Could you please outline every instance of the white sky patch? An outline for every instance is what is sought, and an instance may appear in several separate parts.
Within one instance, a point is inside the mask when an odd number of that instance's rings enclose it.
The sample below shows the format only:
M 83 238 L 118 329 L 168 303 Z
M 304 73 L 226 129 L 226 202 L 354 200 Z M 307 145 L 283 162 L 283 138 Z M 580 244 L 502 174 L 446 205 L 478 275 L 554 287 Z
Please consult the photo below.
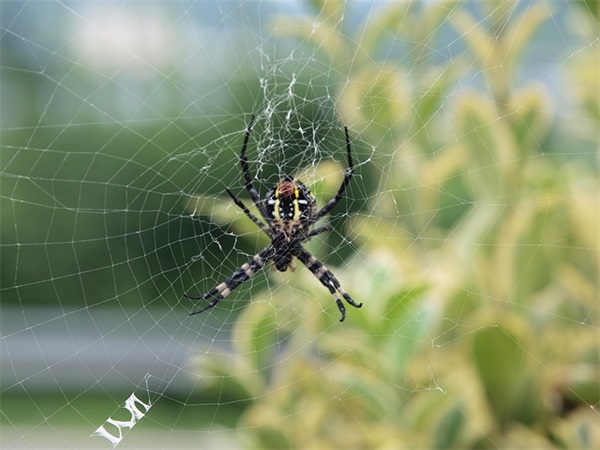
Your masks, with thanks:
M 143 69 L 164 67 L 171 59 L 172 49 L 176 48 L 177 37 L 176 32 L 177 28 L 172 27 L 165 16 L 164 9 L 149 7 L 128 8 L 118 4 L 91 4 L 82 14 L 87 20 L 77 20 L 77 27 L 73 42 L 76 52 L 86 63 L 107 68 L 125 68 L 134 71 L 138 71 Z

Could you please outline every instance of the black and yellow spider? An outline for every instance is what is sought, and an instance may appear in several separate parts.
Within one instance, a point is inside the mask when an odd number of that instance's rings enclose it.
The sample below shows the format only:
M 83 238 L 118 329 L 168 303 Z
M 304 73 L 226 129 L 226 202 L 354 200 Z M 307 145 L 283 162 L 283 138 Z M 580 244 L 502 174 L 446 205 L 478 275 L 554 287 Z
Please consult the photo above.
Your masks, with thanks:
M 338 293 L 352 306 L 360 308 L 363 303 L 356 303 L 344 290 L 337 279 L 321 262 L 302 247 L 302 243 L 321 233 L 329 230 L 328 225 L 312 228 L 317 221 L 331 211 L 341 198 L 353 175 L 353 166 L 350 141 L 347 126 L 345 130 L 348 164 L 342 183 L 335 197 L 317 211 L 315 198 L 304 184 L 287 176 L 268 192 L 265 199 L 261 200 L 257 191 L 253 186 L 246 154 L 247 147 L 255 116 L 253 115 L 247 127 L 240 158 L 246 189 L 266 224 L 262 223 L 230 190 L 226 189 L 232 199 L 257 226 L 269 236 L 271 243 L 236 270 L 229 278 L 201 296 L 184 295 L 191 300 L 210 300 L 207 305 L 190 314 L 199 314 L 213 307 L 239 285 L 251 278 L 256 272 L 271 261 L 278 271 L 286 271 L 291 265 L 293 256 L 298 258 L 319 280 L 331 292 L 341 313 L 341 323 L 345 319 L 346 309 L 341 300 Z

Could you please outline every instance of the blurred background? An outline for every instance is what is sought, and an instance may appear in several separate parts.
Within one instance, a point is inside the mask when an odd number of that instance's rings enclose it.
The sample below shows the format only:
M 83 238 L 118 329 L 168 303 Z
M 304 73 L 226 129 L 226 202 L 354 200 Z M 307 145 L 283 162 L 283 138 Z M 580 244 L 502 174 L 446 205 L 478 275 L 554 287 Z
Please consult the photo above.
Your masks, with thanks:
M 91 434 L 109 419 L 131 420 L 124 403 L 132 394 L 152 406 L 132 429 L 114 427 L 109 431 L 129 447 L 332 448 L 600 448 L 600 3 L 594 0 L 345 2 L 339 1 L 227 1 L 125 2 L 3 2 L 0 6 L 0 258 L 0 441 L 3 447 L 111 447 L 109 440 Z M 343 325 L 329 292 L 304 268 L 282 274 L 264 270 L 205 315 L 187 316 L 196 306 L 182 294 L 201 294 L 218 284 L 269 242 L 224 194 L 227 186 L 248 203 L 237 160 L 251 113 L 258 115 L 247 154 L 262 196 L 284 174 L 296 175 L 313 190 L 320 206 L 335 194 L 346 166 L 343 126 L 348 126 L 356 161 L 355 175 L 344 199 L 328 219 L 333 231 L 307 244 L 364 308 L 350 309 Z

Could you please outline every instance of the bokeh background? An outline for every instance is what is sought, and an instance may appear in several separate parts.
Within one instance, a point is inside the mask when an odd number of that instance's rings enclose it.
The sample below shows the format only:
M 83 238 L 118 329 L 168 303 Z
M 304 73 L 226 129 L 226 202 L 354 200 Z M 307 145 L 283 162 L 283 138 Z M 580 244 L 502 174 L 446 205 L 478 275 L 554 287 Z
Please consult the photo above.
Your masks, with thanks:
M 130 420 L 122 405 L 133 392 L 152 406 L 120 442 L 129 447 L 352 448 L 600 448 L 600 3 L 594 0 L 431 2 L 251 1 L 175 2 L 103 2 L 13 1 L 0 4 L 1 149 L 0 154 L 0 327 L 0 438 L 3 447 L 108 447 L 110 442 L 90 435 L 108 419 Z M 181 296 L 210 289 L 268 243 L 223 192 L 228 186 L 246 200 L 237 160 L 247 120 L 254 111 L 258 115 L 248 154 L 262 194 L 285 173 L 301 176 L 322 204 L 335 193 L 345 167 L 343 125 L 349 126 L 358 167 L 346 197 L 329 219 L 334 231 L 307 244 L 333 271 L 363 309 L 350 309 L 343 325 L 329 293 L 303 268 L 281 274 L 265 270 L 210 312 L 189 318 L 193 305 Z

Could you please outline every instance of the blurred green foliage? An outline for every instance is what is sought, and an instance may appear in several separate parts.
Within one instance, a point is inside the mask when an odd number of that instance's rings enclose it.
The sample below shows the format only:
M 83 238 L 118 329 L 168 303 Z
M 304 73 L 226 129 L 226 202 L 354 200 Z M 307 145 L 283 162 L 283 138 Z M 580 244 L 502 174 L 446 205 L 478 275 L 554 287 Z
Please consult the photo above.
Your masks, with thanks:
M 295 40 L 307 48 L 314 66 L 301 66 L 295 94 L 306 102 L 291 106 L 304 121 L 349 125 L 359 161 L 349 216 L 336 219 L 336 232 L 307 244 L 309 249 L 329 264 L 348 292 L 365 306 L 351 311 L 343 325 L 328 293 L 308 271 L 269 274 L 269 290 L 257 291 L 235 322 L 233 354 L 205 353 L 196 360 L 196 376 L 225 402 L 246 407 L 236 429 L 237 439 L 248 448 L 395 448 L 600 448 L 600 359 L 599 338 L 600 222 L 599 207 L 600 33 L 598 1 L 570 1 L 582 39 L 590 43 L 565 59 L 560 69 L 568 104 L 556 106 L 543 79 L 523 81 L 519 73 L 533 37 L 547 21 L 559 20 L 548 2 L 392 2 L 381 5 L 350 35 L 345 26 L 344 1 L 307 1 L 313 15 L 279 17 L 272 24 L 275 38 Z M 13 86 L 4 95 L 0 191 L 2 305 L 29 305 L 36 303 L 67 307 L 177 305 L 182 293 L 198 280 L 185 269 L 201 254 L 193 273 L 213 282 L 212 268 L 239 262 L 229 247 L 251 254 L 266 241 L 223 194 L 223 178 L 230 177 L 244 127 L 260 84 L 249 76 L 213 89 L 215 99 L 225 91 L 230 104 L 223 106 L 207 93 L 201 99 L 218 105 L 207 117 L 206 110 L 189 104 L 190 93 L 182 89 L 162 90 L 98 70 L 93 80 L 60 48 L 31 68 L 27 60 L 3 55 L 2 86 Z M 313 188 L 320 204 L 334 193 L 341 176 L 340 166 L 330 160 L 311 165 L 298 171 L 317 180 Z M 100 84 L 129 100 L 139 92 L 153 92 L 140 112 L 104 117 L 111 96 L 91 88 Z M 458 53 L 442 57 L 432 43 L 448 36 L 460 45 Z M 169 96 L 172 114 L 155 114 L 154 101 Z M 404 43 L 402 55 L 385 53 L 390 39 Z M 8 35 L 16 54 L 32 51 L 15 36 Z M 273 99 L 289 89 L 289 77 L 282 76 L 281 92 L 268 92 Z M 283 107 L 270 118 L 275 125 L 286 121 Z M 56 96 L 64 86 L 78 86 L 80 91 Z M 208 217 L 224 229 L 213 233 Z M 319 108 L 325 97 L 335 108 Z M 281 72 L 298 70 L 291 61 Z M 204 219 L 190 221 L 191 211 Z
M 591 44 L 564 64 L 565 87 L 573 91 L 572 112 L 555 110 L 547 87 L 539 81 L 518 82 L 517 72 L 532 38 L 553 12 L 546 2 L 480 2 L 470 9 L 457 2 L 388 4 L 372 14 L 355 35 L 349 36 L 343 30 L 344 2 L 312 2 L 315 17 L 279 18 L 273 27 L 282 35 L 294 37 L 322 53 L 340 77 L 348 77 L 337 97 L 338 116 L 376 149 L 364 171 L 383 168 L 363 213 L 350 218 L 346 230 L 360 250 L 334 271 L 353 297 L 365 302 L 362 310 L 350 310 L 346 324 L 337 325 L 334 303 L 308 272 L 270 286 L 269 291 L 257 295 L 235 324 L 233 355 L 209 353 L 197 359 L 197 372 L 203 382 L 252 401 L 237 427 L 239 440 L 249 448 L 596 448 L 600 447 L 600 390 L 599 305 L 600 255 L 598 94 L 600 77 L 597 2 L 579 2 L 578 19 Z M 446 20 L 464 46 L 464 52 L 449 62 L 439 62 L 427 47 Z M 415 51 L 401 64 L 376 59 L 378 45 L 389 35 L 408 40 Z M 458 82 L 476 73 L 481 84 L 460 90 Z M 236 231 L 248 230 L 244 223 L 233 224 Z M 580 124 L 571 123 L 569 116 L 585 119 Z

